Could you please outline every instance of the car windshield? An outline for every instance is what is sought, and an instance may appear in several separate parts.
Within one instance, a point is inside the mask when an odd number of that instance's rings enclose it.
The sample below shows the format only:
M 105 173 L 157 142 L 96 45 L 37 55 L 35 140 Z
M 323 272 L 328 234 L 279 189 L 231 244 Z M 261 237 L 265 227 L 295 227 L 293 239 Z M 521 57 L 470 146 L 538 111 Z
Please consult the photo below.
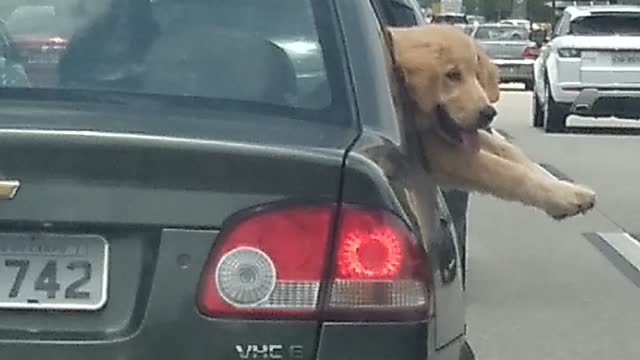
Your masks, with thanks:
M 605 36 L 612 35 L 626 35 L 635 36 L 640 35 L 640 16 L 636 13 L 632 14 L 623 14 L 597 15 L 575 18 L 570 24 L 570 29 L 569 33 L 575 35 Z
M 479 40 L 500 41 L 520 41 L 528 39 L 528 32 L 525 28 L 518 26 L 480 26 L 477 30 L 474 37 Z
M 28 0 L 11 0 L 12 5 L 0 4 L 0 18 L 4 20 L 4 37 L 19 56 L 5 56 L 10 63 L 0 67 L 3 88 L 25 88 L 63 92 L 82 91 L 96 95 L 117 92 L 165 99 L 173 97 L 234 102 L 239 108 L 263 105 L 264 112 L 277 109 L 296 117 L 341 121 L 346 117 L 326 115 L 345 107 L 336 103 L 345 96 L 340 96 L 341 66 L 335 51 L 326 51 L 333 45 L 330 26 L 317 26 L 323 15 L 322 1 L 308 0 L 98 0 L 46 0 L 35 2 Z M 286 15 L 287 21 L 273 21 Z

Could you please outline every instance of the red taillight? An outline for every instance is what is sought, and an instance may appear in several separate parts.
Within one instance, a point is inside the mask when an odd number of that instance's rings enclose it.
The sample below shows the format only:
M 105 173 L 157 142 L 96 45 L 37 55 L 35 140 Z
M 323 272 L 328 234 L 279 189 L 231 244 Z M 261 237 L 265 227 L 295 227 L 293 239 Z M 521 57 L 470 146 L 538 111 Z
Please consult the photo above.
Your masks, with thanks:
M 329 239 L 334 210 L 330 208 L 294 208 L 283 210 L 274 210 L 253 215 L 234 225 L 217 242 L 203 277 L 202 291 L 200 301 L 201 310 L 208 315 L 225 317 L 229 316 L 256 317 L 303 316 L 316 312 L 320 282 L 324 271 L 325 255 Z
M 339 230 L 334 277 L 331 282 L 329 298 L 324 317 L 331 320 L 415 320 L 427 318 L 429 309 L 429 280 L 425 253 L 402 221 L 396 216 L 384 211 L 373 211 L 347 207 L 343 207 L 341 214 L 341 225 Z
M 256 318 L 295 318 L 339 320 L 418 320 L 427 318 L 429 307 L 429 275 L 425 253 L 399 218 L 387 212 L 366 210 L 346 206 L 341 209 L 336 243 L 331 242 L 332 228 L 337 210 L 333 207 L 290 208 L 259 211 L 230 226 L 220 237 L 210 256 L 210 260 L 203 275 L 199 306 L 204 314 L 215 317 Z
M 537 59 L 538 55 L 539 57 L 540 50 L 536 47 L 528 47 L 526 48 L 525 48 L 522 55 L 524 59 Z
M 337 274 L 339 278 L 360 278 L 364 279 L 396 276 L 399 272 L 404 259 L 404 255 L 401 240 L 392 232 L 386 229 L 374 229 L 370 234 L 357 229 L 350 233 L 343 234 L 342 242 L 338 255 L 338 267 Z

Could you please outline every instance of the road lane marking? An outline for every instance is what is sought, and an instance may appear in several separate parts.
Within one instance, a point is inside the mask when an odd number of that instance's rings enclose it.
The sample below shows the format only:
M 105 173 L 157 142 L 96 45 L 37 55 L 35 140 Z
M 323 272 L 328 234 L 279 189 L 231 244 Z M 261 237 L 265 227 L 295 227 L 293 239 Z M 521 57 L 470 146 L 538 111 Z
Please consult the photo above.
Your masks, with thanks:
M 491 128 L 491 131 L 493 135 L 499 138 L 504 141 L 508 141 L 506 137 L 498 130 L 494 128 Z
M 630 281 L 640 288 L 640 241 L 629 234 L 624 232 L 619 233 L 586 233 L 582 235 L 595 246 L 612 264 L 619 271 Z
M 540 164 L 536 163 L 536 165 L 540 171 L 542 173 L 546 176 L 557 180 L 557 177 L 554 175 L 544 167 Z
M 640 271 L 640 243 L 633 237 L 626 233 L 597 233 L 604 240 L 631 264 L 636 270 Z
M 513 142 L 514 138 L 513 136 L 506 131 L 502 129 L 497 129 L 492 127 L 491 130 L 492 134 L 502 140 L 508 142 Z
M 542 168 L 543 172 L 554 179 L 564 181 L 571 182 L 575 182 L 574 180 L 554 166 L 546 163 L 539 163 L 538 166 Z

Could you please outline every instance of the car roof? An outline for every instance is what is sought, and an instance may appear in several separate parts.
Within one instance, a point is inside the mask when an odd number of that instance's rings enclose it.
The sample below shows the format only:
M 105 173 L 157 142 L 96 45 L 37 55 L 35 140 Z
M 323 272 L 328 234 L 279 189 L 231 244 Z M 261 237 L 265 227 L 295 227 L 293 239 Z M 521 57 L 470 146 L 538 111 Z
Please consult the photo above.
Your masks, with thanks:
M 579 5 L 575 6 L 570 6 L 565 9 L 565 12 L 569 13 L 571 18 L 581 17 L 593 15 L 600 13 L 640 13 L 640 6 L 632 5 Z

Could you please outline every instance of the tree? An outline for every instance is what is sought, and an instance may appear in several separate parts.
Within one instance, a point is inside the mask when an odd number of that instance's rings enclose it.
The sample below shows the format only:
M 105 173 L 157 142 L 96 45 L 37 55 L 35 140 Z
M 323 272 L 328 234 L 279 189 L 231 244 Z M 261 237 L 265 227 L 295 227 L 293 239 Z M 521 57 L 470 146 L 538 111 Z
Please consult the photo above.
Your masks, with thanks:
M 534 22 L 547 22 L 551 21 L 553 14 L 551 7 L 545 5 L 549 0 L 528 0 L 527 7 L 527 11 L 529 19 Z

